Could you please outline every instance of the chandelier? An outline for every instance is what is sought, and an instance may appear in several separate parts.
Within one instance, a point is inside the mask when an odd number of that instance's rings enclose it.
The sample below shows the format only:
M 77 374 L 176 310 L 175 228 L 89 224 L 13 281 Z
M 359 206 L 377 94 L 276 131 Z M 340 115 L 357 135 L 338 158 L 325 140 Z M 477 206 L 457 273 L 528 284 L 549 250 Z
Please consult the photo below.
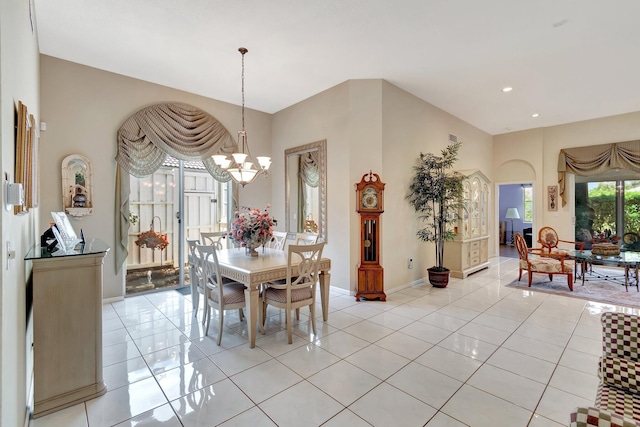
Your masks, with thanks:
M 247 161 L 247 158 L 251 160 L 245 127 L 245 104 L 244 77 L 244 56 L 248 51 L 246 48 L 242 47 L 238 49 L 242 56 L 242 130 L 238 131 L 238 147 L 240 151 L 232 154 L 231 160 L 224 155 L 216 155 L 212 156 L 215 163 L 224 170 L 227 171 L 233 180 L 244 187 L 245 185 L 253 182 L 259 174 L 263 174 L 267 176 L 271 161 L 270 157 L 261 156 L 255 157 L 261 169 L 255 169 L 253 161 Z

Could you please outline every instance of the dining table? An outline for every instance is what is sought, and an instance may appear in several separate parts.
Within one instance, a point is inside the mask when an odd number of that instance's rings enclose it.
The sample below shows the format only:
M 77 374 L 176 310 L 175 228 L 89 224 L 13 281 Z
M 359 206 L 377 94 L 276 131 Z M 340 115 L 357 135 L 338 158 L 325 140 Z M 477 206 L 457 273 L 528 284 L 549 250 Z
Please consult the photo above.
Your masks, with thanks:
M 234 248 L 218 250 L 217 253 L 220 275 L 241 283 L 245 285 L 245 298 L 246 306 L 245 315 L 248 327 L 248 338 L 251 349 L 255 347 L 256 329 L 258 314 L 260 285 L 268 282 L 287 278 L 288 253 L 282 250 L 262 247 L 258 251 L 258 256 L 250 256 L 244 248 Z M 331 259 L 322 257 L 319 263 L 319 281 L 322 313 L 324 322 L 328 320 L 329 295 Z M 292 275 L 298 275 L 297 266 L 300 262 L 293 257 L 292 262 Z

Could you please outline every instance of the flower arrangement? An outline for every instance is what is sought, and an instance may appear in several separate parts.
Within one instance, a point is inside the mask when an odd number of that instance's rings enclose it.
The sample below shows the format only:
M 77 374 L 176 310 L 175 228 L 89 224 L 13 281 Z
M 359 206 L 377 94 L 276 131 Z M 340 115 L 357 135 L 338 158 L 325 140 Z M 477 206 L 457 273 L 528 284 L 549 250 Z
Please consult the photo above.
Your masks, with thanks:
M 135 242 L 137 245 L 143 248 L 158 249 L 162 250 L 166 248 L 169 243 L 166 235 L 155 231 L 152 229 L 148 231 L 142 232 L 138 235 L 138 238 Z
M 160 222 L 160 230 L 161 228 L 161 222 L 160 217 L 154 216 L 150 225 L 150 230 L 142 232 L 138 235 L 138 239 L 134 242 L 140 247 L 145 248 L 149 248 L 153 250 L 158 249 L 162 250 L 166 248 L 169 244 L 168 239 L 166 234 L 161 233 L 154 230 L 154 226 L 153 222 L 157 217 Z
M 240 207 L 240 210 L 235 212 L 235 218 L 231 225 L 231 237 L 239 244 L 252 250 L 270 241 L 273 235 L 273 226 L 277 223 L 269 214 L 267 210 L 271 206 L 267 204 L 266 209 L 262 211 L 256 208 L 244 207 Z

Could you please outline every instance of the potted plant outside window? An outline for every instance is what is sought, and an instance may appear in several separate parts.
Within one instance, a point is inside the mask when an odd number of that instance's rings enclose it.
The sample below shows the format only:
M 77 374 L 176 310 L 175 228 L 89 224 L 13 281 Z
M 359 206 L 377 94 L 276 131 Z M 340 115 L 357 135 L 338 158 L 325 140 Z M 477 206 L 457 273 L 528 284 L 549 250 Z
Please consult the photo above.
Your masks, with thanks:
M 457 222 L 459 211 L 464 207 L 462 200 L 464 175 L 452 170 L 452 166 L 456 161 L 461 142 L 450 144 L 441 151 L 441 155 L 437 156 L 431 153 L 420 153 L 413 170 L 414 174 L 409 187 L 409 193 L 406 198 L 414 209 L 425 226 L 417 231 L 418 238 L 423 241 L 435 243 L 436 259 L 436 265 L 427 269 L 430 283 L 436 287 L 447 287 L 449 279 L 449 269 L 443 266 L 445 242 L 453 240 L 455 236 L 455 232 L 449 224 Z

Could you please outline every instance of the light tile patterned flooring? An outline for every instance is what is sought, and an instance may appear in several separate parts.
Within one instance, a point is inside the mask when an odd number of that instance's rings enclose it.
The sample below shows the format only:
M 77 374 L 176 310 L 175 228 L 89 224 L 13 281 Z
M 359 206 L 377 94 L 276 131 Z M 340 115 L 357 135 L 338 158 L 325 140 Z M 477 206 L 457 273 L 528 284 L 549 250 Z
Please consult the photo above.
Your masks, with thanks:
M 256 348 L 250 350 L 246 337 L 246 322 L 240 322 L 236 312 L 227 312 L 222 346 L 216 346 L 216 322 L 212 320 L 211 337 L 204 336 L 201 310 L 194 321 L 190 298 L 171 291 L 130 298 L 104 306 L 104 375 L 108 390 L 104 396 L 32 421 L 31 427 L 172 426 L 425 426 L 433 427 L 474 426 L 567 426 L 570 411 L 577 406 L 593 404 L 597 385 L 596 369 L 600 348 L 599 315 L 604 311 L 618 310 L 637 314 L 638 310 L 589 302 L 583 300 L 511 289 L 504 286 L 517 276 L 517 259 L 493 258 L 491 267 L 462 280 L 453 279 L 447 289 L 436 289 L 424 284 L 388 294 L 387 302 L 358 302 L 338 288 L 331 291 L 329 322 L 322 322 L 318 306 L 317 336 L 311 336 L 307 310 L 302 310 L 300 322 L 294 326 L 294 343 L 288 346 L 283 315 L 279 310 L 270 310 L 266 336 L 258 335 Z

